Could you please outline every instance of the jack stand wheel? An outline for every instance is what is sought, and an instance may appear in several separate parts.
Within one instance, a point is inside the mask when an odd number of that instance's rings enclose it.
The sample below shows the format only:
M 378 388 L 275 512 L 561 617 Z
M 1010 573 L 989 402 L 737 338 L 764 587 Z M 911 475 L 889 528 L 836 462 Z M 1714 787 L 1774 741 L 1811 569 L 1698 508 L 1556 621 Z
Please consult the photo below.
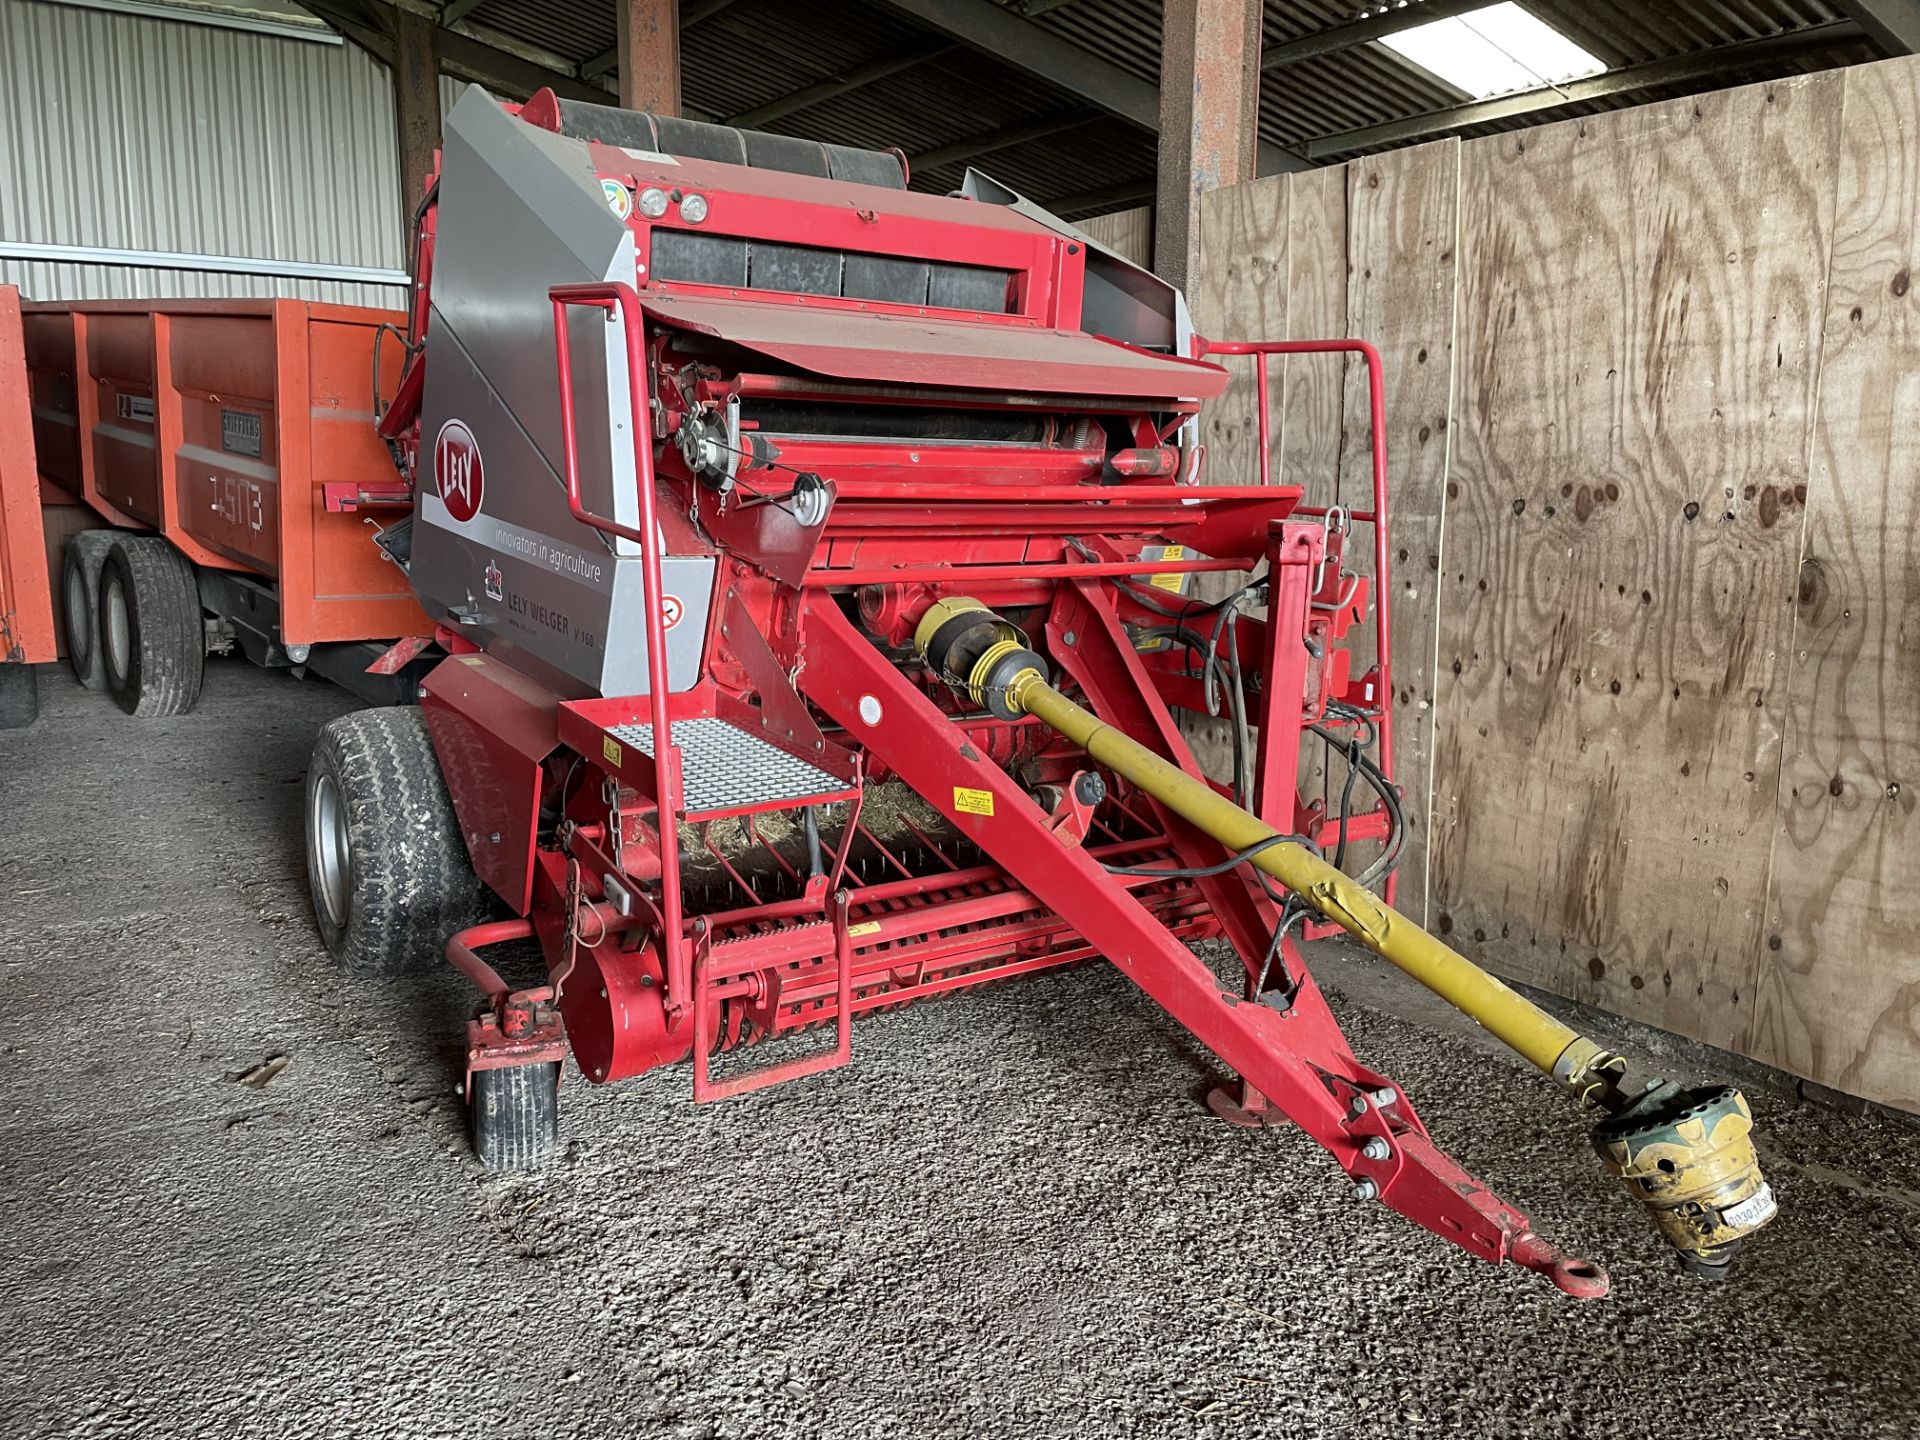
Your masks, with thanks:
M 558 1148 L 558 1093 L 561 1065 L 557 1062 L 540 1062 L 473 1071 L 470 1078 L 469 1121 L 474 1150 L 483 1167 L 490 1173 L 524 1172 L 546 1167 Z

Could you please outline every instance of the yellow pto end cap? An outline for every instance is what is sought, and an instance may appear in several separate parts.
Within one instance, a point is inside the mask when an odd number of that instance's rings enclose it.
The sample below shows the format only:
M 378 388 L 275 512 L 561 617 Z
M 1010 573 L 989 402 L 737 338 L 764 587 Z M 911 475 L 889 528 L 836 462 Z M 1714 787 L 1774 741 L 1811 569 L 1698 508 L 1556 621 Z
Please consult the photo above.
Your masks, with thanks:
M 1778 1211 L 1770 1187 L 1761 1173 L 1753 1142 L 1751 1109 L 1739 1091 L 1728 1086 L 1683 1092 L 1677 1085 L 1660 1085 L 1594 1130 L 1594 1145 L 1605 1164 L 1644 1208 L 1689 1272 L 1711 1279 L 1724 1279 L 1737 1245 L 1772 1220 Z

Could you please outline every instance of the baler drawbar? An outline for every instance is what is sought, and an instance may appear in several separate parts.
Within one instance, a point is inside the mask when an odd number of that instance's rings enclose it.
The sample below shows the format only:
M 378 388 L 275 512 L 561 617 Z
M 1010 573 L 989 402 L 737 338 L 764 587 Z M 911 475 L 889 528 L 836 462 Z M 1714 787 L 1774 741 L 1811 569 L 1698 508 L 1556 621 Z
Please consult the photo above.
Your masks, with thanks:
M 444 653 L 411 711 L 347 715 L 323 734 L 308 783 L 310 864 L 323 934 L 346 963 L 394 969 L 431 933 L 485 997 L 469 1028 L 467 1090 L 480 1159 L 494 1169 L 539 1165 L 557 1147 L 557 1078 L 567 1054 L 598 1084 L 690 1058 L 694 1099 L 713 1100 L 848 1063 L 857 1015 L 982 984 L 1105 958 L 1234 1070 L 1241 1088 L 1209 1103 L 1236 1124 L 1296 1123 L 1337 1160 L 1353 1187 L 1480 1258 L 1535 1269 L 1571 1296 L 1604 1295 L 1605 1271 L 1560 1251 L 1436 1146 L 1401 1087 L 1354 1056 L 1302 959 L 1300 938 L 1342 930 L 1455 1005 L 1602 1116 L 1593 1143 L 1689 1270 L 1715 1277 L 1773 1212 L 1739 1092 L 1627 1079 L 1625 1063 L 1481 970 L 1391 906 L 1405 825 L 1393 776 L 1387 494 L 1380 356 L 1358 340 L 1210 343 L 1196 336 L 1177 292 L 981 175 L 951 197 L 911 193 L 901 158 L 537 96 L 509 107 L 473 88 L 448 116 L 442 165 L 419 212 L 407 368 L 380 428 L 415 496 L 413 519 L 379 541 L 408 574 Z M 1357 356 L 1369 367 L 1374 467 L 1367 506 L 1315 508 L 1267 473 L 1270 357 Z M 1207 355 L 1252 357 L 1261 473 L 1207 484 L 1198 415 L 1232 378 Z M 519 987 L 481 952 L 536 941 L 546 974 Z M 833 1039 L 756 1069 L 735 1054 L 817 1026 Z M 1231 777 L 1208 780 L 1188 740 L 1200 724 L 1222 729 Z M 1303 794 L 1299 757 L 1309 739 L 1330 757 L 1326 796 Z M 1234 957 L 1224 978 L 1193 942 Z

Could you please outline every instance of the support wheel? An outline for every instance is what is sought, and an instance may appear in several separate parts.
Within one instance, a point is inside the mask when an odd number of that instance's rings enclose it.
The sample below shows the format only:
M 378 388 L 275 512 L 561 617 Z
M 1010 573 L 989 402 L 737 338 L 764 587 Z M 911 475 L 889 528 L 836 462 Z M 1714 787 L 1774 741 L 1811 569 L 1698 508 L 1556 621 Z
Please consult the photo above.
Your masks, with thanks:
M 190 711 L 201 690 L 205 649 L 205 627 L 195 574 L 190 563 L 167 541 L 157 536 L 121 536 L 109 545 L 100 569 L 97 626 L 106 688 L 123 711 L 138 717 L 174 716 Z
M 337 718 L 320 731 L 305 781 L 305 825 L 309 882 L 320 936 L 335 959 L 350 972 L 373 975 L 420 974 L 444 964 L 444 945 L 453 933 L 486 919 L 490 909 L 483 886 L 473 870 L 421 713 L 411 706 L 363 710 Z
M 470 1121 L 474 1151 L 485 1169 L 493 1173 L 521 1172 L 545 1168 L 558 1148 L 558 1090 L 561 1066 L 556 1062 L 546 1062 L 475 1071 L 471 1076 Z
M 106 554 L 118 537 L 117 532 L 105 529 L 79 531 L 68 538 L 62 549 L 61 608 L 62 643 L 70 669 L 82 687 L 95 690 L 105 689 L 106 683 L 96 606 L 102 567 Z

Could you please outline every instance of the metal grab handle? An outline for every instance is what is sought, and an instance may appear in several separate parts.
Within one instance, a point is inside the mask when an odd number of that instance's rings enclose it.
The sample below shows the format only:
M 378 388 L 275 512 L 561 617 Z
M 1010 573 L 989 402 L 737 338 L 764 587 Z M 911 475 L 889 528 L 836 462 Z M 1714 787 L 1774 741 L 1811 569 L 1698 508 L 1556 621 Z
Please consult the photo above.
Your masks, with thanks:
M 640 296 L 633 286 L 620 281 L 557 285 L 548 290 L 553 314 L 561 414 L 563 463 L 569 511 L 575 520 L 596 530 L 633 541 L 640 546 L 648 678 L 661 866 L 663 947 L 667 984 L 666 1007 L 670 1015 L 684 1014 L 691 1003 L 691 951 L 684 930 L 677 823 L 683 805 L 681 754 L 671 732 L 661 559 L 650 426 L 642 422 L 649 413 L 644 355 L 644 315 Z M 571 306 L 588 306 L 620 319 L 624 328 L 640 522 L 639 530 L 585 510 L 580 495 L 567 312 Z

